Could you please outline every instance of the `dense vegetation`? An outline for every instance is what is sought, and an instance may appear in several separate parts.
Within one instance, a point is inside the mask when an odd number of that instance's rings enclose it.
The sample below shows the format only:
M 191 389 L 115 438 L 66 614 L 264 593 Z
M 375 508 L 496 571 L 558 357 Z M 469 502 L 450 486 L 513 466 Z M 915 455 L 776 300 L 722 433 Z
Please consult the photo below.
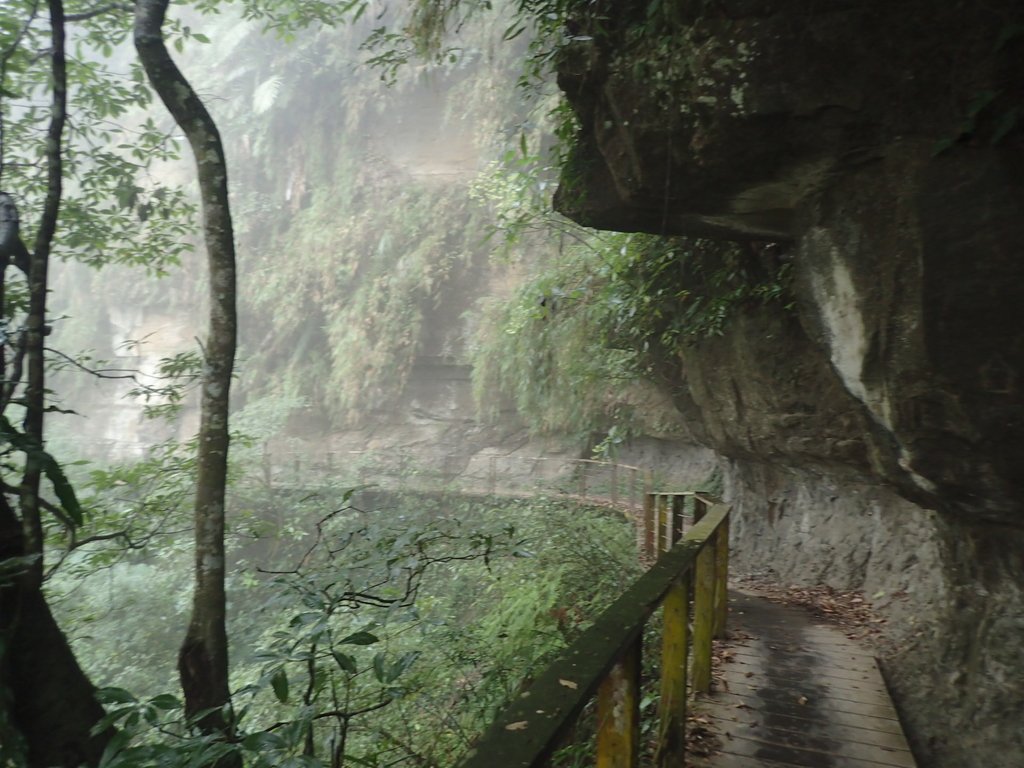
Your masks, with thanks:
M 209 347 L 172 349 L 145 374 L 109 364 L 114 308 L 192 314 L 205 279 L 192 277 L 196 211 L 177 126 L 154 110 L 144 73 L 125 49 L 130 19 L 119 6 L 49 0 L 49 20 L 28 0 L 18 0 L 0 13 L 0 181 L 15 194 L 5 212 L 4 334 L 2 592 L 4 645 L 0 677 L 0 764 L 18 765 L 25 759 L 24 712 L 6 688 L 35 691 L 36 680 L 19 677 L 18 654 L 57 654 L 64 664 L 48 690 L 90 708 L 52 714 L 55 722 L 87 734 L 93 751 L 75 758 L 112 765 L 179 764 L 259 765 L 391 764 L 399 758 L 431 765 L 454 757 L 542 659 L 565 642 L 632 569 L 632 541 L 621 521 L 547 502 L 497 507 L 399 499 L 389 509 L 360 512 L 342 486 L 289 496 L 237 485 L 229 567 L 234 703 L 217 709 L 218 726 L 196 728 L 170 681 L 188 588 L 187 541 L 195 526 L 185 513 L 194 488 L 196 442 L 170 440 L 128 466 L 60 466 L 80 421 L 50 430 L 54 414 L 78 407 L 88 387 L 61 379 L 60 394 L 43 384 L 43 362 L 125 382 L 158 415 L 174 418 L 209 357 Z M 573 129 L 541 75 L 573 4 L 513 2 L 495 17 L 474 14 L 489 3 L 417 3 L 388 29 L 373 27 L 362 3 L 251 2 L 217 21 L 187 15 L 167 23 L 166 39 L 202 72 L 197 85 L 230 97 L 214 110 L 231 152 L 242 278 L 243 398 L 231 452 L 243 468 L 253 443 L 274 436 L 299 406 L 310 406 L 330 429 L 350 425 L 398 401 L 419 358 L 470 359 L 484 412 L 506 393 L 535 431 L 606 435 L 605 451 L 641 422 L 646 381 L 688 344 L 715 333 L 745 304 L 784 297 L 786 267 L 765 269 L 754 255 L 730 248 L 713 271 L 703 266 L 707 243 L 590 233 L 550 215 L 552 135 Z M 45 299 L 52 284 L 69 290 L 58 302 L 74 322 L 58 322 L 50 341 Z M 38 231 L 29 268 L 19 264 L 17 213 Z M 24 630 L 29 602 L 48 631 L 49 651 Z M 395 69 L 418 50 L 438 61 L 428 75 Z M 382 94 L 378 71 L 360 66 L 365 38 L 393 88 Z M 474 298 L 495 282 L 512 301 L 477 305 Z M 429 162 L 453 146 L 466 151 L 434 168 Z M 51 256 L 71 262 L 48 284 Z M 92 683 L 100 683 L 105 713 L 92 700 Z M 31 744 L 47 739 L 40 715 Z M 143 348 L 147 338 L 125 338 L 125 349 Z M 273 43 L 260 34 L 259 23 L 280 34 Z M 429 329 L 440 320 L 450 331 L 440 338 Z M 203 1 L 192 12 L 208 13 L 220 4 Z
M 494 407 L 494 392 L 507 394 L 534 430 L 545 433 L 574 434 L 585 440 L 594 433 L 609 435 L 612 443 L 636 432 L 659 433 L 671 425 L 654 423 L 645 415 L 654 384 L 677 378 L 681 356 L 688 347 L 725 332 L 732 318 L 763 303 L 790 301 L 789 266 L 773 246 L 714 242 L 702 239 L 593 231 L 551 212 L 552 168 L 524 150 L 506 156 L 506 164 L 475 183 L 474 194 L 490 205 L 497 232 L 503 237 L 509 260 L 526 262 L 526 275 L 511 296 L 482 300 L 477 332 L 471 343 L 474 388 L 483 411 Z
M 637 569 L 633 529 L 608 511 L 543 500 L 495 503 L 441 496 L 389 495 L 374 505 L 337 487 L 266 492 L 248 484 L 236 492 L 230 580 L 234 700 L 241 734 L 238 748 L 253 765 L 337 765 L 343 759 L 357 765 L 450 764 L 548 656 L 563 647 Z M 130 553 L 116 546 L 65 562 L 51 580 L 51 594 L 63 624 L 70 629 L 76 654 L 101 690 L 111 721 L 122 729 L 108 765 L 185 764 L 223 748 L 184 729 L 173 667 L 177 638 L 166 631 L 184 621 L 187 604 L 179 586 L 188 574 L 187 542 L 165 518 L 165 533 L 147 547 Z M 98 492 L 121 495 L 125 486 L 117 480 L 126 469 L 95 476 Z M 166 489 L 143 502 L 161 506 L 167 503 Z

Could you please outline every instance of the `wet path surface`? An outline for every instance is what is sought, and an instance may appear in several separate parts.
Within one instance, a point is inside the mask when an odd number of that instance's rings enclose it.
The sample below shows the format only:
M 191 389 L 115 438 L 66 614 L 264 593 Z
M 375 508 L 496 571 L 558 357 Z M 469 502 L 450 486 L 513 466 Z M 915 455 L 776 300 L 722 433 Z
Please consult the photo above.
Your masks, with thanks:
M 738 638 L 732 646 L 731 660 L 724 664 L 725 679 L 719 681 L 715 693 L 700 698 L 696 709 L 708 717 L 721 742 L 719 753 L 707 758 L 694 758 L 687 764 L 709 768 L 782 768 L 793 765 L 808 768 L 915 768 L 916 764 L 908 748 L 902 729 L 873 657 L 840 630 L 818 622 L 807 612 L 740 592 L 730 592 L 730 633 Z

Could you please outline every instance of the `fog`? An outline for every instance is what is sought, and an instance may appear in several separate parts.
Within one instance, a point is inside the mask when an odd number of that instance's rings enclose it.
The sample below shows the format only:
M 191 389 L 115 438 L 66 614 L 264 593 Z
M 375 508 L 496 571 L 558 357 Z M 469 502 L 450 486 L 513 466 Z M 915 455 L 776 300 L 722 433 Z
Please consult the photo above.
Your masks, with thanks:
M 287 451 L 392 449 L 471 455 L 485 448 L 523 449 L 528 439 L 509 409 L 501 426 L 481 423 L 471 391 L 468 352 L 480 320 L 481 303 L 513 292 L 526 263 L 544 259 L 545 237 L 533 237 L 509 247 L 492 234 L 491 200 L 477 191 L 482 180 L 503 172 L 498 162 L 523 139 L 538 146 L 545 138 L 537 124 L 550 100 L 550 86 L 526 94 L 516 89 L 523 46 L 494 46 L 491 29 L 477 25 L 462 29 L 453 62 L 412 62 L 400 70 L 395 83 L 387 86 L 360 47 L 373 25 L 305 30 L 288 44 L 231 14 L 186 19 L 211 39 L 209 46 L 190 41 L 179 58 L 218 122 L 228 150 L 239 262 L 240 348 L 233 407 L 259 440 Z M 158 387 L 160 360 L 194 349 L 203 332 L 205 268 L 199 240 L 189 237 L 197 249 L 160 279 L 137 267 L 108 266 L 96 272 L 68 261 L 56 270 L 52 307 L 60 317 L 53 342 L 69 355 L 89 354 L 89 365 L 119 377 L 136 370 L 136 377 L 98 380 L 83 372 L 61 371 L 54 380 L 76 411 L 50 432 L 66 441 L 68 458 L 138 459 L 150 444 L 169 438 L 187 439 L 196 429 L 195 397 L 185 396 L 182 410 L 170 422 L 147 419 L 142 406 L 160 404 L 162 396 L 131 397 L 141 384 Z M 157 163 L 139 185 L 147 189 L 180 186 L 195 200 L 187 146 L 180 161 Z M 126 124 L 154 115 L 173 143 L 183 144 L 157 105 L 127 114 Z M 253 424 L 245 409 L 273 413 L 274 427 Z

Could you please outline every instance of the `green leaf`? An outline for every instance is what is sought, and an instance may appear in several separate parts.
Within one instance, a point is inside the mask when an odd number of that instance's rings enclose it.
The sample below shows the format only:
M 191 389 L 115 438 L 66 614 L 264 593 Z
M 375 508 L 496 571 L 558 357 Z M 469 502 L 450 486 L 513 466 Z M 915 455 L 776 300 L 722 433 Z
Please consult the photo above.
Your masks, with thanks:
M 979 113 L 995 100 L 998 94 L 994 91 L 986 90 L 977 94 L 968 105 L 967 110 L 967 115 L 971 118 L 973 127 L 973 119 L 977 117 Z
M 379 682 L 383 684 L 386 678 L 387 672 L 385 655 L 381 653 L 374 656 L 372 666 L 375 679 Z
M 125 689 L 113 687 L 105 687 L 97 690 L 95 694 L 97 701 L 103 704 L 115 704 L 136 703 L 137 699 L 134 695 Z
M 950 150 L 958 143 L 960 137 L 947 137 L 936 142 L 932 149 L 932 157 L 938 157 Z
M 371 645 L 380 641 L 378 636 L 366 631 L 358 631 L 346 637 L 339 641 L 340 644 L 363 645 L 361 646 Z
M 16 429 L 5 416 L 0 416 L 0 436 L 18 450 L 24 453 L 27 458 L 32 458 L 39 462 L 40 467 L 51 483 L 63 509 L 72 523 L 77 526 L 83 523 L 83 513 L 73 488 L 57 461 L 30 438 Z
M 276 698 L 282 703 L 287 703 L 289 692 L 289 686 L 287 674 L 283 668 L 279 668 L 272 676 L 270 682 Z
M 178 698 L 170 694 L 161 694 L 149 700 L 149 704 L 155 708 L 168 711 L 182 708 L 182 704 Z
M 92 735 L 103 733 L 109 729 L 122 719 L 129 716 L 137 711 L 134 706 L 117 707 L 108 713 L 94 724 L 89 730 Z
M 337 651 L 332 651 L 332 655 L 339 667 L 344 671 L 350 674 L 357 674 L 357 667 L 355 659 L 350 655 L 341 653 Z
M 243 739 L 241 744 L 244 749 L 251 751 L 284 750 L 288 747 L 287 741 L 282 737 L 274 732 L 264 731 L 250 734 Z
M 994 51 L 998 53 L 1010 41 L 1020 36 L 1024 35 L 1024 25 L 1020 24 L 1011 24 L 1005 26 L 1001 29 L 1000 34 L 994 47 Z
M 101 757 L 100 764 L 108 764 L 128 744 L 131 735 L 126 731 L 117 731 L 107 744 Z
M 1008 110 L 1000 116 L 990 140 L 990 145 L 996 145 L 1012 131 L 1017 126 L 1020 116 L 1020 107 L 1015 107 Z
M 42 452 L 43 470 L 50 481 L 63 509 L 77 527 L 83 524 L 83 512 L 79 503 L 73 487 L 64 473 L 58 462 L 46 452 Z
M 409 669 L 420 655 L 419 651 L 411 651 L 404 654 L 389 666 L 383 683 L 390 683 L 396 680 Z

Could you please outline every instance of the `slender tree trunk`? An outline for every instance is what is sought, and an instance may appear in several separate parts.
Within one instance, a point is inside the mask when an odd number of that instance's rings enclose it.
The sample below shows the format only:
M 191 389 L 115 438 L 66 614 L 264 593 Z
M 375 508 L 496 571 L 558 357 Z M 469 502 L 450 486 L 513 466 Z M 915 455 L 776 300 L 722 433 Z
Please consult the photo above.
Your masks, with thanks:
M 51 244 L 56 231 L 62 192 L 63 168 L 62 143 L 67 103 L 64 15 L 63 0 L 49 0 L 51 31 L 51 61 L 52 91 L 51 116 L 47 134 L 46 151 L 48 170 L 47 193 L 33 251 L 30 255 L 28 280 L 29 306 L 25 331 L 25 359 L 27 382 L 24 394 L 25 409 L 24 432 L 28 442 L 39 450 L 27 452 L 25 470 L 22 480 L 20 506 L 26 554 L 38 556 L 24 576 L 36 589 L 41 585 L 43 569 L 43 534 L 40 511 L 39 496 L 42 467 L 40 452 L 44 443 L 45 379 L 44 345 L 46 329 L 46 307 L 49 257 Z
M 42 470 L 41 453 L 44 438 L 45 390 L 44 338 L 46 333 L 47 273 L 51 244 L 56 231 L 62 193 L 62 145 L 67 103 L 64 18 L 63 0 L 49 0 L 52 92 L 51 115 L 47 136 L 48 189 L 33 252 L 28 254 L 18 234 L 17 213 L 12 200 L 6 195 L 4 250 L 1 269 L 10 261 L 28 271 L 29 303 L 24 342 L 26 373 L 24 433 L 29 447 L 19 495 L 20 518 L 0 491 L 0 563 L 5 566 L 0 575 L 0 763 L 22 751 L 30 767 L 97 765 L 113 731 L 92 735 L 91 728 L 106 714 L 95 698 L 95 689 L 78 664 L 41 591 L 43 567 L 43 541 L 39 497 Z M 18 382 L 14 373 L 4 387 L 3 406 Z
M 16 743 L 20 737 L 30 768 L 76 767 L 82 764 L 97 765 L 113 729 L 95 736 L 89 730 L 106 714 L 95 698 L 95 689 L 81 669 L 38 587 L 9 573 L 0 578 L 0 746 L 0 755 L 12 756 L 21 750 Z M 23 527 L 4 495 L 0 493 L 0 563 L 9 563 L 24 555 Z
M 229 392 L 236 344 L 235 275 L 234 240 L 228 200 L 228 184 L 225 157 L 218 129 L 199 97 L 172 60 L 163 40 L 162 28 L 169 0 L 136 0 L 134 42 L 149 81 L 187 137 L 195 156 L 202 203 L 204 232 L 210 276 L 210 326 L 204 355 L 195 511 L 195 589 L 190 624 L 179 654 L 179 669 L 188 715 L 213 708 L 221 708 L 203 717 L 200 723 L 204 730 L 231 735 L 228 649 L 226 632 L 224 524 L 228 437 Z

